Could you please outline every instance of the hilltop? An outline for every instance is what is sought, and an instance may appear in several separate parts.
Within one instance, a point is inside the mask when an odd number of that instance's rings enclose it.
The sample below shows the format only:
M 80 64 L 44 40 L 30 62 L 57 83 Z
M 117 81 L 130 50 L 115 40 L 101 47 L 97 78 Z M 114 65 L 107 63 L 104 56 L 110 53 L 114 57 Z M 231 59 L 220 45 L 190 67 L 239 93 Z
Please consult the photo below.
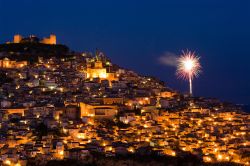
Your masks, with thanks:
M 65 45 L 58 44 L 54 45 L 49 44 L 37 43 L 9 43 L 7 44 L 0 44 L 0 57 L 7 57 L 12 60 L 16 60 L 18 61 L 25 60 L 30 62 L 37 61 L 38 57 L 42 57 L 46 59 L 53 57 L 59 57 L 57 58 L 66 57 L 71 57 L 70 53 L 70 49 Z

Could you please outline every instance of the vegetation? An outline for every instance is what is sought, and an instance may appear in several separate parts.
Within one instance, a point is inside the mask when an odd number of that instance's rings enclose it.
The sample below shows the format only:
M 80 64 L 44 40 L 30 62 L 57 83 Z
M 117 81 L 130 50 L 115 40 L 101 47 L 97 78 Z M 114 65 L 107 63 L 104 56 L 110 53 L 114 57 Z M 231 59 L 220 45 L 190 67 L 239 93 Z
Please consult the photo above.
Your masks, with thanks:
M 5 83 L 10 83 L 14 80 L 13 79 L 7 76 L 5 71 L 1 70 L 0 71 L 0 86 L 1 86 Z
M 85 160 L 81 161 L 73 160 L 66 160 L 58 161 L 56 160 L 50 161 L 45 165 L 48 166 L 71 166 L 75 165 L 90 166 L 108 166 L 112 165 L 117 166 L 131 165 L 136 166 L 153 166 L 178 165 L 202 165 L 203 163 L 195 158 L 196 157 L 189 157 L 191 156 L 181 158 L 179 157 L 162 156 L 150 155 L 145 156 L 135 155 L 122 156 L 110 157 L 105 157 L 102 155 L 98 155 L 100 156 L 96 156 L 90 161 L 86 162 Z
M 53 45 L 38 43 L 10 43 L 8 44 L 0 44 L 0 52 L 6 53 L 9 55 L 8 58 L 14 60 L 20 61 L 25 60 L 31 62 L 31 63 L 36 62 L 38 61 L 38 57 L 43 57 L 44 59 L 48 59 L 52 57 L 63 58 L 71 58 L 70 51 L 68 47 L 64 45 L 56 44 L 58 45 Z
M 54 45 L 45 44 L 39 43 L 10 43 L 8 44 L 0 44 L 0 52 L 11 52 L 16 53 L 14 52 L 23 53 L 31 53 L 35 54 L 39 53 L 56 54 L 64 54 L 69 52 L 69 48 L 67 46 L 63 45 L 58 45 L 60 44 Z
M 37 135 L 40 139 L 42 136 L 46 136 L 48 134 L 48 130 L 47 126 L 43 123 L 42 123 L 38 124 L 38 126 L 36 128 Z

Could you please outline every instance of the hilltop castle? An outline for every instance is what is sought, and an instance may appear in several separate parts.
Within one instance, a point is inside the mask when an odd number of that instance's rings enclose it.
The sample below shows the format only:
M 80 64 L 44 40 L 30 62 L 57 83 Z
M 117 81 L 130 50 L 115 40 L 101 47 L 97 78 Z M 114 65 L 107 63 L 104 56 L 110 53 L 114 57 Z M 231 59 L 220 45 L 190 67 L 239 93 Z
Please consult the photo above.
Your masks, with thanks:
M 44 38 L 41 40 L 37 37 L 33 35 L 31 35 L 28 37 L 22 37 L 21 35 L 17 34 L 15 35 L 14 36 L 13 43 L 24 43 L 28 42 L 35 43 L 52 44 L 50 45 L 56 44 L 56 35 L 52 34 L 51 33 L 50 37 L 46 38 Z

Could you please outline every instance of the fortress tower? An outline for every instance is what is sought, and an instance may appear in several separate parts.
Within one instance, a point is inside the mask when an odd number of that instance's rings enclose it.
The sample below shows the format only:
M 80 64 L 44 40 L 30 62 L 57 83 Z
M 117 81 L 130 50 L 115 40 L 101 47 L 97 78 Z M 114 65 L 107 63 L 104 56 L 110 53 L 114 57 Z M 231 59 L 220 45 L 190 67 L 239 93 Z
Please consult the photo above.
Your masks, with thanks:
M 21 39 L 22 41 L 22 36 L 18 34 L 17 34 L 13 36 L 15 37 L 14 38 L 13 42 L 16 43 L 20 43 Z
M 56 44 L 56 35 L 52 34 L 51 34 L 49 38 L 43 38 L 43 41 L 42 39 L 41 43 L 46 44 Z

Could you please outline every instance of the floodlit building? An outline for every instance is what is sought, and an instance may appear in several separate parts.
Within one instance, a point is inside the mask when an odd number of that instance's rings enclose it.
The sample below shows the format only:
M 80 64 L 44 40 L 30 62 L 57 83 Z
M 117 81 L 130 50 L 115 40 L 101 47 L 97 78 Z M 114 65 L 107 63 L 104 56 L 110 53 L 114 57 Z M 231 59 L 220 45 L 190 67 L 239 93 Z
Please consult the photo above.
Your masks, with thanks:
M 118 79 L 115 74 L 116 73 L 108 72 L 107 73 L 107 69 L 104 67 L 103 66 L 103 62 L 97 59 L 94 63 L 89 62 L 87 63 L 87 67 L 85 71 L 87 79 L 94 80 L 92 79 L 98 78 L 101 80 L 99 81 L 104 80 L 108 80 L 109 82 L 113 81 L 117 81 Z
M 81 101 L 80 106 L 81 117 L 87 116 L 96 118 L 97 119 L 103 119 L 107 118 L 108 119 L 112 118 L 116 115 L 118 111 L 118 107 L 117 106 L 103 105 L 94 105 L 83 103 Z
M 11 60 L 7 58 L 3 58 L 5 59 L 0 60 L 0 68 L 20 68 L 24 67 L 28 65 L 28 62 L 26 61 L 17 61 Z
M 25 38 L 18 34 L 17 34 L 15 35 L 14 36 L 13 43 L 29 42 L 33 42 L 35 41 L 39 43 L 48 44 L 52 44 L 50 45 L 56 44 L 56 35 L 52 34 L 48 37 L 46 39 L 46 37 L 41 40 L 36 37 L 37 36 L 31 35 L 30 36 Z
M 108 98 L 103 98 L 103 102 L 106 106 L 107 103 L 107 105 L 118 104 L 123 104 L 124 103 L 124 99 L 120 97 L 106 97 Z
M 50 45 L 56 44 L 56 35 L 52 34 L 49 36 L 51 37 L 45 38 L 44 37 L 42 41 L 41 39 L 41 43 L 46 44 L 52 44 Z
M 13 42 L 16 43 L 20 43 L 22 39 L 22 36 L 18 34 L 16 35 L 14 35 L 14 39 Z
M 24 108 L 7 108 L 5 109 L 1 109 L 3 110 L 8 114 L 21 114 L 19 115 L 24 116 L 26 109 Z

